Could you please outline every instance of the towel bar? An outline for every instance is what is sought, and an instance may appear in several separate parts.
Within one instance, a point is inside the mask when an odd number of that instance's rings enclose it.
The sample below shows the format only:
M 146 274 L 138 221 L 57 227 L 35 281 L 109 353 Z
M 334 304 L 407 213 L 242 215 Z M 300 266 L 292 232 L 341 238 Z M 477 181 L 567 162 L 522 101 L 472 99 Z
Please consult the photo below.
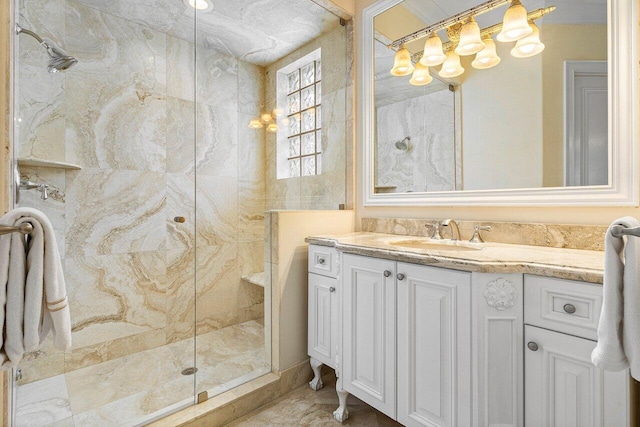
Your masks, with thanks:
M 0 225 L 0 235 L 9 234 L 15 232 L 19 232 L 23 234 L 28 234 L 33 230 L 33 226 L 28 223 L 24 223 L 19 226 L 15 227 L 16 226 L 4 226 Z
M 616 225 L 612 226 L 610 231 L 612 235 L 612 236 L 620 238 L 625 235 L 630 235 L 640 237 L 640 227 L 627 228 L 621 225 Z

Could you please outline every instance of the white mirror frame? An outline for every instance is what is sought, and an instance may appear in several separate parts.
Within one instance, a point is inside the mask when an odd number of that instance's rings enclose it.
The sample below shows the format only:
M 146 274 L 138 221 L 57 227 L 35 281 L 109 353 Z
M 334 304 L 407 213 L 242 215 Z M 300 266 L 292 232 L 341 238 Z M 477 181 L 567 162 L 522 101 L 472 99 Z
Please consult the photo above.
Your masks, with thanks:
M 638 4 L 636 0 L 608 0 L 608 28 L 609 118 L 609 185 L 597 186 L 491 190 L 457 191 L 421 193 L 393 193 L 375 194 L 374 189 L 375 172 L 374 123 L 375 118 L 374 85 L 374 17 L 404 0 L 381 0 L 363 10 L 363 21 L 361 63 L 361 87 L 360 96 L 361 132 L 364 161 L 363 174 L 363 202 L 365 206 L 586 206 L 638 206 L 638 101 Z

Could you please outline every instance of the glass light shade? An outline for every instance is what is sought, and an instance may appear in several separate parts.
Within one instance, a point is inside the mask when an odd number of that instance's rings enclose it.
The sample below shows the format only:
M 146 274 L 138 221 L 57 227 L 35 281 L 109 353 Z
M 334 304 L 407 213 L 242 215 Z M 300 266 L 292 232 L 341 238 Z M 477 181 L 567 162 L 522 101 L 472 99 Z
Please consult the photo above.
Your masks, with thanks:
M 491 68 L 497 65 L 501 62 L 501 58 L 497 55 L 495 42 L 490 37 L 483 40 L 485 44 L 485 48 L 481 51 L 477 53 L 472 65 L 475 69 L 486 69 Z
M 403 45 L 402 45 L 400 49 L 396 52 L 394 60 L 394 65 L 390 73 L 395 76 L 406 76 L 410 74 L 414 71 L 414 67 L 411 60 L 411 55 L 408 49 Z
M 272 111 L 272 117 L 278 118 L 283 116 L 284 114 L 284 110 L 280 108 L 277 108 Z
M 458 45 L 455 49 L 455 53 L 462 56 L 471 55 L 480 51 L 484 48 L 484 44 L 481 38 L 479 26 L 473 17 L 471 17 L 468 22 L 463 25 L 460 34 L 460 39 Z
M 537 26 L 533 23 L 530 24 L 533 32 L 529 35 L 519 40 L 511 51 L 512 56 L 519 58 L 526 58 L 534 56 L 540 53 L 545 49 L 545 45 L 540 41 L 539 34 L 539 30 Z
M 251 119 L 249 123 L 249 128 L 256 129 L 262 128 L 263 126 L 259 119 Z
M 516 41 L 532 33 L 532 30 L 528 22 L 526 9 L 522 5 L 519 0 L 513 0 L 510 7 L 507 10 L 503 19 L 503 26 L 501 31 L 496 37 L 499 42 L 511 42 Z
M 271 123 L 273 120 L 271 114 L 267 113 L 261 115 L 261 122 L 265 124 Z
M 213 4 L 211 0 L 183 0 L 184 3 L 189 6 L 199 11 L 211 11 L 213 8 Z
M 272 123 L 268 125 L 266 130 L 273 133 L 277 131 L 278 130 L 278 126 L 274 123 Z
M 451 78 L 456 77 L 464 73 L 464 69 L 461 65 L 460 61 L 460 57 L 453 51 L 449 51 L 446 55 L 446 59 L 443 64 L 441 70 L 439 71 L 439 75 L 444 78 Z
M 442 64 L 446 58 L 446 56 L 443 51 L 442 42 L 436 32 L 433 35 L 429 37 L 425 43 L 423 55 L 421 59 L 420 58 L 420 63 L 425 66 L 436 66 Z
M 429 67 L 425 66 L 420 62 L 418 62 L 415 67 L 413 74 L 409 82 L 411 85 L 418 86 L 426 85 L 432 82 L 433 79 L 429 72 Z

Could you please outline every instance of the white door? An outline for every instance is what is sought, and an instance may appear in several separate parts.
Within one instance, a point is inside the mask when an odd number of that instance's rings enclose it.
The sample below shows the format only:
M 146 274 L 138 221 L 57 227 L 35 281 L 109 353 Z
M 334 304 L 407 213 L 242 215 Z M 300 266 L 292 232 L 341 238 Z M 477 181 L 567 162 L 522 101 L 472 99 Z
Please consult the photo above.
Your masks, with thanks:
M 395 363 L 396 343 L 395 331 L 396 327 L 395 314 L 396 302 L 395 279 L 395 262 L 380 259 L 344 254 L 343 285 L 343 354 L 341 358 L 343 362 L 342 377 L 345 390 L 392 418 L 396 417 L 396 367 Z
M 332 329 L 332 325 L 335 320 L 335 296 L 337 280 L 335 279 L 311 273 L 309 276 L 309 288 L 308 307 L 309 313 L 308 336 L 308 352 L 310 356 L 329 366 L 334 367 L 332 353 L 334 347 Z
M 629 376 L 627 371 L 617 372 L 609 372 L 595 367 L 591 362 L 591 353 L 597 344 L 593 341 L 526 325 L 525 330 L 525 416 L 525 426 L 584 427 L 623 427 L 629 425 L 628 404 Z
M 607 61 L 565 61 L 565 186 L 608 185 L 608 92 Z
M 407 426 L 471 426 L 471 273 L 399 263 L 397 267 L 398 305 L 398 421 Z

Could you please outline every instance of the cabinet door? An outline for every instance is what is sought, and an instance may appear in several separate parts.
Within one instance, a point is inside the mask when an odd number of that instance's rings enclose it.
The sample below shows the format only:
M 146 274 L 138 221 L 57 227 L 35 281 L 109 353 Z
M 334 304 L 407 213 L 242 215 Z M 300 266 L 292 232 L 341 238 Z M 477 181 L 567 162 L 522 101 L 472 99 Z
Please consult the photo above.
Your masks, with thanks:
M 342 273 L 343 281 L 343 351 L 342 362 L 343 388 L 350 393 L 389 416 L 395 419 L 396 403 L 396 367 L 395 363 L 396 343 L 395 332 L 396 328 L 395 313 L 396 303 L 395 280 L 395 262 L 385 260 L 345 254 Z
M 308 322 L 308 353 L 312 357 L 331 367 L 334 367 L 333 359 L 332 355 L 335 344 L 332 332 L 332 326 L 335 321 L 335 294 L 337 283 L 336 279 L 331 278 L 311 273 L 313 274 L 309 274 L 308 305 L 309 318 Z
M 407 426 L 469 426 L 471 422 L 471 274 L 438 268 L 397 263 L 398 281 L 398 421 Z
M 527 347 L 525 351 L 525 426 L 583 427 L 629 426 L 628 396 L 629 392 L 629 376 L 627 371 L 611 372 L 596 368 L 591 362 L 591 353 L 597 344 L 593 341 L 526 325 L 525 330 L 525 340 Z

